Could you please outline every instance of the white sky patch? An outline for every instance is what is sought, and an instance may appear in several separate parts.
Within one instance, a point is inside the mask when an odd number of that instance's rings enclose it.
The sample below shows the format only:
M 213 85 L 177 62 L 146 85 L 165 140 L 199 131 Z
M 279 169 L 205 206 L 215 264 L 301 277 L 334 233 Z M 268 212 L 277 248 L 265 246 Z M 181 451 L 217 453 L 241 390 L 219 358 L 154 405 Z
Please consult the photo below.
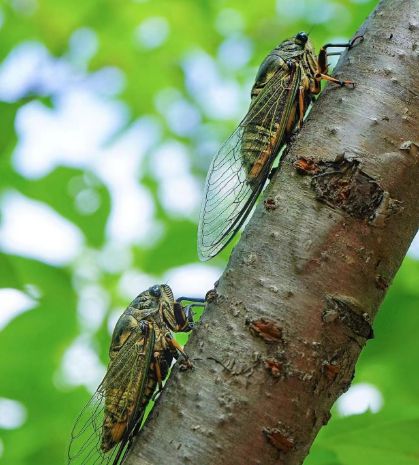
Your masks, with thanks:
M 408 255 L 409 256 L 416 259 L 419 259 L 419 231 L 414 238 L 409 248 L 407 253 Z
M 147 240 L 152 229 L 152 225 L 154 208 L 151 195 L 148 190 L 136 184 L 128 182 L 119 189 L 114 189 L 113 194 L 113 205 L 111 214 L 109 218 L 107 231 L 110 238 L 114 240 L 118 240 L 124 243 L 141 243 Z
M 36 306 L 36 300 L 29 296 L 23 292 L 16 289 L 10 288 L 2 288 L 0 291 L 0 331 L 13 319 L 17 316 L 31 309 Z
M 186 100 L 178 89 L 174 88 L 166 88 L 157 93 L 155 100 L 156 107 L 161 114 L 166 120 L 170 129 L 177 135 L 184 136 L 193 135 L 200 126 L 201 116 L 197 108 Z
M 152 286 L 156 284 L 160 284 L 159 280 L 157 277 L 131 269 L 123 273 L 120 279 L 118 284 L 118 288 L 120 295 L 128 300 L 127 305 L 140 293 Z
M 40 79 L 38 73 L 44 73 L 46 68 L 50 66 L 51 64 L 47 49 L 41 44 L 37 42 L 26 42 L 15 47 L 6 58 L 0 66 L 0 100 L 12 102 L 22 97 L 32 90 L 38 91 L 43 94 L 44 86 L 40 85 Z
M 69 50 L 67 56 L 70 62 L 73 62 L 82 67 L 84 67 L 96 53 L 99 45 L 97 35 L 92 29 L 88 28 L 81 28 L 72 33 L 69 42 Z
M 166 282 L 172 289 L 175 295 L 175 298 L 182 296 L 195 297 L 205 297 L 206 292 L 214 288 L 214 283 L 218 280 L 222 272 L 221 268 L 200 264 L 190 264 L 169 270 L 164 276 L 163 282 Z
M 183 174 L 182 176 L 162 180 L 159 186 L 159 198 L 166 211 L 176 216 L 185 217 L 196 216 L 201 202 L 202 194 L 200 183 L 192 176 L 188 174 Z
M 124 244 L 131 243 L 143 243 L 147 240 L 154 227 L 153 221 L 154 207 L 150 192 L 139 184 L 143 155 L 159 138 L 159 128 L 152 119 L 143 118 L 122 135 L 111 147 L 104 151 L 94 167 L 95 171 L 108 187 L 112 197 L 112 208 L 107 227 L 107 231 L 110 239 Z
M 107 242 L 102 250 L 98 253 L 97 260 L 99 267 L 104 270 L 110 273 L 120 273 L 130 268 L 133 259 L 132 255 L 131 250 L 129 246 L 116 242 Z
M 190 161 L 187 147 L 181 143 L 173 140 L 169 140 L 162 144 L 151 154 L 150 161 L 154 177 L 159 180 L 163 180 L 166 178 L 174 178 L 182 175 L 190 170 Z
M 197 109 L 185 99 L 178 99 L 167 106 L 166 110 L 164 114 L 171 130 L 176 134 L 182 136 L 187 136 L 193 133 L 199 125 L 201 121 L 201 117 Z
M 234 9 L 227 8 L 220 11 L 216 19 L 215 24 L 217 31 L 224 35 L 228 35 L 232 33 L 242 31 L 244 27 L 244 19 L 241 13 Z
M 222 65 L 229 69 L 236 70 L 240 69 L 246 65 L 252 56 L 253 50 L 253 44 L 250 39 L 243 36 L 230 36 L 221 44 L 218 53 L 218 59 Z
M 37 1 L 35 0 L 11 0 L 10 2 L 13 8 L 14 9 L 19 13 L 28 16 L 32 15 L 36 10 L 38 6 Z
M 155 178 L 159 180 L 159 199 L 166 211 L 174 215 L 188 217 L 196 213 L 200 204 L 202 192 L 200 184 L 190 173 L 190 161 L 186 146 L 176 141 L 168 141 L 157 149 L 153 154 L 151 158 L 152 171 Z
M 276 10 L 279 17 L 291 20 L 297 20 L 303 17 L 307 17 L 308 20 L 312 19 L 307 15 L 307 6 L 308 0 L 294 0 L 290 2 L 286 0 L 276 0 Z
M 186 76 L 186 87 L 190 93 L 201 106 L 205 112 L 209 117 L 224 120 L 238 118 L 243 111 L 244 103 L 242 92 L 238 84 L 233 80 L 219 76 L 215 61 L 207 54 L 200 49 L 187 55 L 183 62 L 183 68 Z
M 155 146 L 160 137 L 160 126 L 151 118 L 143 117 L 110 144 L 110 140 L 127 122 L 128 114 L 126 106 L 120 102 L 101 97 L 97 92 L 108 92 L 109 79 L 116 92 L 123 84 L 123 75 L 116 69 L 108 68 L 99 71 L 83 80 L 75 80 L 72 85 L 64 86 L 65 90 L 55 94 L 54 105 L 52 109 L 39 102 L 30 102 L 19 110 L 16 120 L 16 127 L 19 138 L 13 161 L 18 172 L 29 178 L 38 178 L 46 175 L 57 166 L 70 166 L 89 169 L 99 177 L 109 189 L 112 199 L 112 208 L 107 227 L 108 236 L 124 243 L 138 243 L 148 239 L 154 227 L 153 220 L 154 209 L 150 193 L 139 184 L 142 157 L 151 145 Z M 75 194 L 75 207 L 83 214 L 93 214 L 99 207 L 100 200 L 93 187 L 84 190 L 78 189 Z M 29 65 L 30 69 L 26 75 L 33 78 L 38 68 L 53 70 L 56 64 L 40 44 L 25 44 L 33 51 L 35 65 Z M 71 41 L 70 50 L 78 49 L 86 41 L 95 42 L 94 35 L 88 30 L 79 30 Z M 17 66 L 18 70 L 31 61 L 31 54 L 25 49 L 22 65 Z M 67 79 L 71 80 L 74 76 L 72 69 L 67 67 Z M 91 43 L 89 55 L 94 52 L 96 45 Z
M 75 199 L 75 205 L 78 212 L 84 215 L 90 215 L 97 211 L 100 206 L 101 200 L 99 195 L 96 190 L 89 188 L 80 191 L 76 194 Z
M 126 79 L 124 73 L 119 69 L 115 67 L 104 67 L 97 71 L 88 75 L 82 83 L 83 87 L 97 94 L 105 96 L 114 96 L 122 92 L 126 84 Z
M 15 400 L 4 398 L 0 398 L 0 428 L 9 430 L 12 429 L 16 429 L 23 425 L 27 417 L 27 413 L 26 409 L 22 403 Z
M 195 163 L 206 172 L 213 157 L 219 150 L 225 139 L 230 135 L 227 131 L 223 130 L 222 125 L 208 124 L 201 124 L 193 136 L 195 160 Z
M 314 3 L 315 3 L 314 7 L 311 7 L 308 17 L 311 23 L 316 24 L 321 24 L 331 20 L 334 16 L 335 10 L 334 5 L 329 2 L 323 0 L 319 1 L 320 0 L 315 0 Z
M 99 329 L 105 317 L 110 301 L 109 294 L 101 287 L 97 285 L 85 285 L 79 293 L 78 306 L 78 316 L 83 330 L 89 332 L 93 332 Z
M 84 385 L 90 392 L 94 392 L 102 379 L 106 371 L 105 367 L 101 362 L 97 354 L 89 341 L 86 337 L 80 337 L 68 348 L 64 355 L 60 369 L 57 375 L 59 384 L 63 383 L 67 386 L 77 386 Z
M 100 269 L 96 255 L 96 251 L 93 250 L 86 247 L 83 248 L 83 253 L 78 256 L 74 262 L 73 267 L 73 284 L 77 291 L 81 291 L 86 282 L 90 282 L 91 283 L 96 282 L 100 279 L 102 270 Z
M 42 43 L 31 41 L 27 41 L 16 46 L 9 54 L 0 66 L 0 100 L 11 102 L 16 101 L 31 93 L 39 95 L 54 95 L 67 92 L 72 89 L 83 89 L 98 94 L 112 96 L 122 91 L 125 85 L 125 77 L 122 71 L 114 67 L 104 67 L 93 73 L 86 74 L 86 66 L 91 57 L 96 53 L 97 45 L 97 39 L 94 31 L 86 28 L 77 30 L 70 40 L 68 52 L 61 58 L 53 57 Z
M 342 14 L 349 14 L 349 11 L 345 8 L 337 8 L 336 4 L 327 0 L 294 0 L 291 2 L 284 0 L 276 0 L 276 10 L 279 17 L 284 20 L 296 21 L 303 18 L 313 24 L 322 24 L 332 20 L 334 18 L 339 17 L 339 19 L 345 19 L 344 16 L 336 16 Z
M 98 148 L 104 144 L 127 120 L 127 111 L 125 106 L 121 103 L 101 99 L 90 92 L 80 89 L 74 89 L 60 95 L 56 101 L 56 109 L 51 109 L 38 102 L 32 102 L 19 109 L 16 120 L 16 127 L 19 138 L 19 142 L 14 154 L 14 164 L 18 172 L 29 178 L 39 177 L 43 176 L 59 165 L 74 166 L 86 166 L 96 156 Z
M 373 413 L 377 413 L 383 407 L 383 398 L 381 392 L 374 385 L 366 383 L 360 383 L 350 387 L 349 390 L 338 399 L 336 404 L 338 412 L 343 416 L 347 416 L 365 413 L 365 412 L 370 411 Z
M 46 204 L 29 199 L 15 192 L 9 192 L 3 196 L 1 202 L 2 212 L 2 220 L 0 224 L 0 249 L 7 253 L 29 256 L 54 265 L 63 265 L 72 261 L 80 251 L 84 240 L 80 230 L 73 224 L 62 217 Z
M 168 22 L 166 18 L 157 16 L 148 18 L 141 23 L 137 28 L 135 32 L 135 37 L 139 44 L 148 49 L 153 49 L 158 47 L 162 45 L 166 40 L 168 36 L 170 31 L 170 27 Z

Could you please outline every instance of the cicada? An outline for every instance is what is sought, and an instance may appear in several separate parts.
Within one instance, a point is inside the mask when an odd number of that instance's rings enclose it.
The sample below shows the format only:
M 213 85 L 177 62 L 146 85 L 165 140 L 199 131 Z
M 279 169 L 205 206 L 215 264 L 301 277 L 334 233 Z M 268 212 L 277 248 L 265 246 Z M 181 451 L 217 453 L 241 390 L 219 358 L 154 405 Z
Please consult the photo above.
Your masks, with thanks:
M 182 297 L 175 302 L 172 291 L 168 285 L 162 284 L 150 287 L 147 291 L 140 293 L 130 304 L 119 319 L 113 333 L 110 349 L 110 362 L 105 376 L 98 388 L 77 419 L 73 428 L 68 453 L 68 464 L 75 465 L 120 464 L 133 438 L 140 428 L 146 407 L 153 394 L 162 390 L 162 383 L 168 372 L 173 360 L 182 355 L 184 360 L 184 367 L 191 367 L 191 363 L 185 352 L 173 336 L 173 332 L 189 332 L 193 326 L 192 304 L 184 308 L 179 301 L 186 300 L 203 302 L 203 299 L 193 299 Z
M 331 47 L 342 47 L 351 48 L 360 35 L 347 44 L 325 44 L 316 56 L 313 45 L 306 33 L 301 32 L 279 44 L 265 59 L 259 69 L 251 93 L 251 102 L 248 112 L 235 131 L 222 146 L 211 162 L 207 176 L 198 229 L 198 253 L 201 260 L 208 260 L 220 252 L 232 239 L 251 211 L 270 174 L 275 157 L 283 148 L 293 133 L 301 127 L 305 114 L 315 95 L 320 93 L 322 79 L 342 86 L 355 86 L 352 81 L 335 79 L 327 74 L 328 69 L 327 56 L 340 53 L 328 53 L 327 49 Z

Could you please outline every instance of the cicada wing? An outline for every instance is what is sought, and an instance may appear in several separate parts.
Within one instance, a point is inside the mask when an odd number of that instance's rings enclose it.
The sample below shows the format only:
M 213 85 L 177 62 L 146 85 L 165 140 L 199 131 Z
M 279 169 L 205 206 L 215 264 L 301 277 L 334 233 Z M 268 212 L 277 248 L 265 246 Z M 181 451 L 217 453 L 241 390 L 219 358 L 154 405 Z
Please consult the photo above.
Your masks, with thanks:
M 86 405 L 76 420 L 72 431 L 68 454 L 68 465 L 82 465 L 117 464 L 125 446 L 133 429 L 136 425 L 138 417 L 142 415 L 142 403 L 155 340 L 154 331 L 144 334 L 140 328 L 135 328 L 122 346 L 117 355 L 110 363 L 106 375 L 95 393 Z M 115 444 L 109 444 L 109 431 L 116 436 Z M 114 421 L 114 428 L 110 428 L 112 421 Z M 118 419 L 122 420 L 118 427 Z M 119 439 L 117 433 L 121 433 Z
M 218 254 L 232 239 L 252 209 L 267 179 L 274 160 L 283 140 L 286 127 L 292 108 L 296 100 L 297 91 L 301 81 L 301 71 L 298 65 L 292 73 L 287 74 L 282 70 L 272 77 L 260 93 L 252 102 L 248 113 L 238 127 L 222 146 L 211 162 L 207 175 L 198 228 L 198 254 L 201 260 L 205 261 Z M 255 178 L 250 176 L 253 161 L 272 148 L 272 152 Z M 273 138 L 280 142 L 272 145 Z

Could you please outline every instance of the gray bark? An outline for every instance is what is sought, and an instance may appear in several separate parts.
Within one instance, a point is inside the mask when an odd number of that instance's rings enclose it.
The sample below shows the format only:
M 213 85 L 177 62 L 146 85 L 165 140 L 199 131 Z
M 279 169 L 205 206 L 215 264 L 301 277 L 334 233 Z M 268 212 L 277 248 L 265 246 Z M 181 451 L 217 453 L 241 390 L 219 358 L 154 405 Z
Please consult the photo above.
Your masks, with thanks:
M 377 311 L 419 225 L 419 181 L 418 126 L 418 83 L 417 74 L 418 2 L 414 0 L 383 0 L 363 26 L 364 41 L 340 58 L 337 75 L 356 81 L 355 90 L 329 85 L 315 105 L 301 132 L 292 145 L 243 234 L 216 289 L 217 297 L 208 307 L 200 325 L 194 332 L 186 349 L 195 361 L 192 372 L 174 371 L 151 419 L 137 439 L 126 463 L 130 465 L 208 465 L 301 464 L 320 428 L 327 423 L 333 403 L 349 387 L 360 351 L 372 333 L 371 326 Z

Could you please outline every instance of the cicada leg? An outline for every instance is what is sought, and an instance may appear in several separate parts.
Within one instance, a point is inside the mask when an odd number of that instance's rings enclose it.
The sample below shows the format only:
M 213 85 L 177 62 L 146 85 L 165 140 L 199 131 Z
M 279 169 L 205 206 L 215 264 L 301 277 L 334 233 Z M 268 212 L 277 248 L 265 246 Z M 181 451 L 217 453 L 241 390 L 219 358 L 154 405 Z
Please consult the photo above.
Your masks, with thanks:
M 182 354 L 183 358 L 183 362 L 180 367 L 183 370 L 192 369 L 193 367 L 192 361 L 191 361 L 189 357 L 186 353 L 183 348 L 176 340 L 176 339 L 166 336 L 166 339 L 169 345 L 181 354 Z
M 348 80 L 339 80 L 332 77 L 328 75 L 328 67 L 327 56 L 334 55 L 339 55 L 340 52 L 327 53 L 327 48 L 335 48 L 333 47 L 351 49 L 355 44 L 359 40 L 363 40 L 363 36 L 359 35 L 349 42 L 340 44 L 334 44 L 330 43 L 323 46 L 320 50 L 317 61 L 318 67 L 315 79 L 319 84 L 321 80 L 326 80 L 341 86 L 350 86 L 355 87 L 355 82 Z M 318 88 L 317 94 L 320 90 Z
M 304 91 L 304 86 L 300 86 L 299 91 L 299 120 L 298 125 L 299 129 L 301 129 L 303 122 L 304 117 L 306 110 L 304 100 L 304 95 L 305 89 Z
M 155 352 L 154 355 L 154 365 L 156 377 L 158 385 L 158 393 L 162 391 L 163 387 L 162 376 L 160 364 L 160 354 L 159 352 Z
M 354 88 L 355 88 L 355 84 L 353 81 L 349 80 L 339 80 L 330 76 L 326 74 L 321 73 L 316 75 L 316 79 L 321 80 L 326 80 L 333 83 L 340 85 L 341 87 L 346 86 L 351 86 Z
M 157 352 L 154 352 L 154 363 L 153 361 L 155 375 L 158 387 L 157 391 L 153 394 L 152 398 L 153 402 L 162 391 L 163 389 L 163 378 L 161 366 L 161 356 L 160 352 L 155 351 Z

